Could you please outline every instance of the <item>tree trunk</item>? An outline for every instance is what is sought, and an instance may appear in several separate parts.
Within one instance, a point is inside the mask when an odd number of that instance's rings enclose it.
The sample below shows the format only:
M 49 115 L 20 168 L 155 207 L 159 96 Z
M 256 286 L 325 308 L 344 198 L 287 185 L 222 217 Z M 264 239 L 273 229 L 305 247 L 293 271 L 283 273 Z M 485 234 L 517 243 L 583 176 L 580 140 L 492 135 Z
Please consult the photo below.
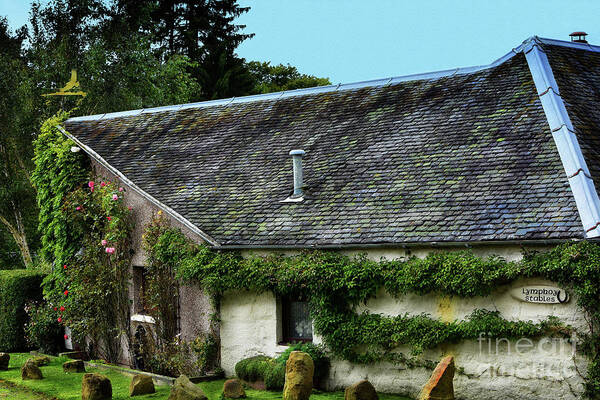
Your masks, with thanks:
M 26 268 L 32 265 L 33 262 L 30 250 L 28 244 L 21 215 L 19 211 L 15 210 L 14 214 L 16 223 L 16 226 L 10 223 L 7 219 L 0 215 L 0 222 L 5 225 L 13 237 L 16 243 L 19 248 L 22 258 Z

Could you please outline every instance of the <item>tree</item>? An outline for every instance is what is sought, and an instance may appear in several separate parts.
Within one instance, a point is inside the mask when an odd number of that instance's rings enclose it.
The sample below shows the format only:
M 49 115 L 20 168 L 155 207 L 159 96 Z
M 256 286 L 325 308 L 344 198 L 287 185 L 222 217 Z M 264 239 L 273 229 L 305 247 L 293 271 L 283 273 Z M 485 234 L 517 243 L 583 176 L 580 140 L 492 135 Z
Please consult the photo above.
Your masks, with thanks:
M 313 75 L 301 74 L 294 66 L 281 64 L 273 66 L 268 62 L 263 62 L 253 61 L 248 63 L 249 70 L 255 82 L 253 90 L 254 94 L 266 93 L 312 87 L 327 85 L 332 84 L 328 78 L 319 78 Z
M 10 234 L 19 250 L 24 265 L 29 266 L 32 262 L 32 252 L 30 246 L 30 240 L 36 236 L 35 230 L 31 228 L 36 217 L 35 194 L 29 180 L 29 172 L 32 167 L 31 162 L 33 129 L 30 122 L 33 110 L 30 98 L 32 90 L 32 85 L 27 75 L 26 65 L 22 57 L 22 46 L 26 36 L 26 28 L 21 28 L 14 35 L 8 28 L 7 19 L 0 19 L 0 94 L 0 163 L 0 225 Z
M 238 57 L 234 50 L 245 40 L 251 38 L 254 34 L 243 33 L 245 26 L 234 23 L 235 19 L 250 9 L 237 5 L 237 0 L 169 0 L 132 2 L 131 0 L 116 0 L 112 9 L 111 19 L 123 29 L 129 29 L 129 33 L 144 33 L 150 39 L 158 57 L 165 60 L 175 55 L 184 55 L 195 64 L 189 71 L 201 88 L 193 100 L 202 100 L 245 95 L 252 91 L 253 81 L 243 58 Z

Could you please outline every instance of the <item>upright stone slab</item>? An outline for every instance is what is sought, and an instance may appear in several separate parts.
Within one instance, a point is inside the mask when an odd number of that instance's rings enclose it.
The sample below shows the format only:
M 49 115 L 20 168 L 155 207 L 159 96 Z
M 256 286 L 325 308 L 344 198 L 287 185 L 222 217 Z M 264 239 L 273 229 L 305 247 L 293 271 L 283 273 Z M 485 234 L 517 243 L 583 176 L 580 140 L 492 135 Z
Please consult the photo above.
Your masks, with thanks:
M 40 369 L 34 362 L 32 359 L 28 359 L 22 367 L 21 370 L 21 374 L 22 380 L 40 380 L 44 378 Z
M 146 375 L 142 374 L 135 374 L 132 379 L 129 388 L 129 392 L 130 396 L 134 396 L 155 393 L 155 388 L 154 383 L 151 376 Z
M 312 390 L 314 370 L 314 364 L 312 358 L 306 353 L 298 351 L 292 351 L 286 363 L 285 383 L 283 393 L 283 400 L 308 400 Z
M 372 384 L 367 380 L 363 380 L 346 388 L 345 393 L 345 400 L 378 400 L 378 396 L 376 391 Z
M 183 375 L 176 379 L 170 393 L 168 400 L 207 400 L 207 398 L 203 391 L 199 387 L 195 385 L 189 380 L 187 376 Z
M 73 361 L 68 361 L 64 363 L 63 364 L 63 372 L 68 373 L 80 373 L 85 372 L 85 365 L 83 361 L 84 360 L 71 360 Z
M 39 367 L 49 365 L 51 361 L 51 358 L 47 356 L 37 356 L 32 359 L 32 360 L 35 365 Z
M 0 353 L 0 370 L 8 370 L 9 363 L 10 359 L 10 355 L 7 353 Z
M 106 376 L 96 373 L 88 373 L 83 376 L 82 381 L 82 400 L 112 400 L 112 386 L 110 380 Z
M 421 392 L 418 399 L 421 400 L 454 400 L 453 380 L 455 371 L 454 359 L 453 356 L 447 356 L 439 363 L 433 372 L 429 380 L 424 387 Z
M 245 398 L 246 394 L 244 389 L 241 383 L 238 379 L 230 379 L 224 382 L 223 391 L 223 395 L 225 398 L 234 399 Z

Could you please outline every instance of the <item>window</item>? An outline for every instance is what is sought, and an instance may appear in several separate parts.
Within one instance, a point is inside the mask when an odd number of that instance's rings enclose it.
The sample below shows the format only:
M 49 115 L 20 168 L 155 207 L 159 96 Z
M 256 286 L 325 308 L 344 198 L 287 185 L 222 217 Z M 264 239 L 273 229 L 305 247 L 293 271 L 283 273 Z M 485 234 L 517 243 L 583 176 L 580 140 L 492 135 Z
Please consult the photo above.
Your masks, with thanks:
M 309 311 L 308 302 L 302 300 L 297 298 L 282 298 L 282 338 L 284 343 L 301 342 L 312 342 L 312 322 Z
M 146 303 L 145 304 L 146 288 L 147 283 L 146 280 L 146 270 L 144 267 L 134 266 L 133 269 L 134 298 L 134 313 L 143 315 L 148 314 Z

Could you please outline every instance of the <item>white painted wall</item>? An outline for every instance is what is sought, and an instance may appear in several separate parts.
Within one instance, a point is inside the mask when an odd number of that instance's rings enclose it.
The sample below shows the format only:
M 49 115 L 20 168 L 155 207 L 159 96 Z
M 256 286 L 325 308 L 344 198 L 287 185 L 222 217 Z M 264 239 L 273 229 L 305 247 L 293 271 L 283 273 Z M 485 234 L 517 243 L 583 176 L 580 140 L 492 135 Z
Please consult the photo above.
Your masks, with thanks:
M 421 357 L 425 359 L 437 361 L 447 354 L 454 354 L 456 366 L 464 369 L 464 374 L 457 374 L 455 378 L 455 392 L 458 399 L 572 399 L 578 399 L 583 389 L 583 381 L 576 369 L 572 348 L 568 343 L 545 340 L 527 343 L 523 340 L 517 350 L 515 342 L 508 342 L 466 341 L 456 344 L 447 344 L 426 352 Z M 573 298 L 567 304 L 552 305 L 525 303 L 512 298 L 508 290 L 526 285 L 544 284 L 557 286 L 551 282 L 535 278 L 518 280 L 511 285 L 497 288 L 490 296 L 470 299 L 454 298 L 432 294 L 421 296 L 412 294 L 396 299 L 382 291 L 364 305 L 357 307 L 357 312 L 367 311 L 387 315 L 412 314 L 425 313 L 445 321 L 462 320 L 475 309 L 499 310 L 506 319 L 540 321 L 551 315 L 557 316 L 563 321 L 576 327 L 585 327 L 585 321 Z M 221 349 L 222 365 L 227 375 L 234 375 L 234 365 L 241 359 L 260 354 L 276 356 L 286 348 L 277 344 L 280 337 L 277 300 L 272 293 L 255 293 L 244 291 L 226 293 L 221 305 Z M 416 396 L 432 372 L 423 368 L 407 369 L 403 366 L 381 363 L 374 365 L 354 365 L 342 360 L 332 360 L 332 367 L 326 384 L 329 389 L 338 389 L 368 378 L 378 391 L 405 394 Z M 371 257 L 378 259 L 382 257 L 395 258 L 401 255 L 402 250 L 372 253 Z M 508 259 L 519 259 L 520 248 L 514 246 L 511 251 L 502 248 L 502 255 Z M 585 373 L 585 360 L 577 359 L 579 372 Z M 487 250 L 477 249 L 480 255 L 495 253 L 493 247 Z M 409 349 L 396 349 L 408 355 Z M 415 253 L 424 257 L 426 251 Z M 320 342 L 320 338 L 315 337 L 315 342 Z

